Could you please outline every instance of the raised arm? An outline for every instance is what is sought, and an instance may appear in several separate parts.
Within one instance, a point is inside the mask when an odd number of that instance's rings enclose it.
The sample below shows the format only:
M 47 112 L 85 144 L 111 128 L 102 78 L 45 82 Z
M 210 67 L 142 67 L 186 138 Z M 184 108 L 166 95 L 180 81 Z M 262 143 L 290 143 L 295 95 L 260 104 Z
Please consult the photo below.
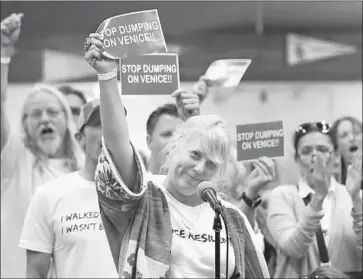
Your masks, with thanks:
M 12 56 L 14 52 L 14 45 L 17 41 L 19 37 L 20 33 L 21 21 L 23 14 L 13 14 L 1 21 L 1 117 L 1 151 L 6 143 L 8 139 L 9 135 L 9 122 L 5 111 L 6 93 L 7 93 L 8 81 L 9 66 Z
M 246 184 L 245 195 L 245 200 L 241 200 L 238 206 L 241 211 L 246 215 L 251 224 L 251 226 L 255 228 L 257 209 L 256 211 L 257 204 L 255 208 L 253 203 L 257 202 L 261 192 L 269 183 L 275 179 L 276 175 L 276 169 L 275 162 L 271 158 L 265 157 L 261 157 L 253 162 L 254 167 L 253 171 L 249 174 L 245 180 Z
M 101 216 L 104 227 L 116 268 L 119 269 L 119 257 L 122 241 L 129 228 L 130 221 L 136 211 L 136 205 L 141 199 L 147 188 L 142 186 L 144 185 L 143 176 L 144 168 L 140 158 L 130 142 L 129 134 L 125 112 L 119 87 L 117 77 L 117 61 L 108 59 L 102 54 L 103 50 L 103 38 L 98 34 L 91 34 L 85 44 L 85 48 L 86 52 L 85 57 L 87 61 L 97 72 L 99 80 L 100 94 L 100 107 L 103 137 L 103 146 L 97 167 L 95 177 Z
M 362 235 L 362 224 L 363 220 L 362 213 L 362 192 L 361 188 L 362 180 L 362 153 L 363 152 L 359 151 L 354 154 L 352 164 L 348 167 L 346 184 L 346 188 L 352 201 L 353 208 L 351 214 L 353 218 L 353 228 L 356 238 L 356 249 L 358 257 L 362 258 L 362 248 L 363 244 Z
M 292 191 L 293 186 L 284 186 L 275 188 L 272 192 L 269 199 L 268 214 L 267 220 L 268 228 L 274 240 L 281 250 L 287 255 L 294 258 L 300 258 L 304 257 L 315 238 L 315 233 L 324 214 L 322 210 L 322 205 L 323 199 L 314 194 L 310 203 L 307 207 L 305 213 L 297 219 L 292 203 L 297 201 L 292 201 L 291 199 L 294 195 Z M 299 202 L 303 203 L 302 198 Z
M 135 182 L 137 171 L 136 163 L 134 157 L 134 152 L 130 140 L 124 107 L 117 79 L 117 70 L 118 64 L 116 60 L 112 60 L 107 58 L 102 54 L 103 50 L 103 39 L 100 34 L 94 33 L 89 36 L 90 42 L 90 46 L 85 55 L 87 61 L 96 71 L 99 76 L 99 81 L 101 105 L 100 104 L 103 135 L 105 147 L 108 149 L 113 160 L 122 179 L 131 190 Z
M 173 92 L 171 96 L 175 98 L 176 104 L 180 118 L 184 121 L 188 120 L 190 117 L 200 115 L 200 100 L 197 94 L 192 91 L 193 92 L 188 92 L 182 89 L 180 89 Z

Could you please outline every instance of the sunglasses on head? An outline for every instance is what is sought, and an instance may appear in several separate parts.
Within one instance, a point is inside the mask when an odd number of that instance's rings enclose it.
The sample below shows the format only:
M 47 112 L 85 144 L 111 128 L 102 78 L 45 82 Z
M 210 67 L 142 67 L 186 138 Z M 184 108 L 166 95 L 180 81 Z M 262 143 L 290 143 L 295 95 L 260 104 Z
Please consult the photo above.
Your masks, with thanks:
M 317 130 L 324 134 L 329 132 L 331 128 L 329 124 L 327 122 L 323 121 L 319 122 L 313 123 L 304 123 L 298 126 L 297 131 L 300 134 L 305 134 L 313 130 Z

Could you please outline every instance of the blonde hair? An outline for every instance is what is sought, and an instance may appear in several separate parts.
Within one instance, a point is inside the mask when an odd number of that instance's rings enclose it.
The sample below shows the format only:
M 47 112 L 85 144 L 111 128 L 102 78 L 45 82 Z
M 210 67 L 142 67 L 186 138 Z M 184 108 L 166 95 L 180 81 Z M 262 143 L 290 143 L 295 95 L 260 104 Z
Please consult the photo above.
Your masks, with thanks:
M 37 159 L 39 161 L 46 159 L 37 147 L 35 143 L 31 138 L 26 128 L 25 119 L 26 121 L 26 109 L 28 105 L 30 99 L 41 92 L 47 93 L 55 97 L 60 103 L 65 113 L 67 125 L 67 129 L 65 137 L 66 151 L 67 166 L 71 172 L 79 169 L 83 166 L 84 162 L 84 154 L 79 144 L 76 140 L 74 136 L 76 132 L 76 128 L 72 118 L 72 114 L 67 101 L 64 96 L 59 90 L 54 87 L 48 85 L 42 84 L 36 84 L 25 99 L 21 112 L 21 132 L 23 137 L 23 141 L 25 146 L 30 149 Z
M 167 146 L 163 149 L 162 154 L 165 163 L 160 170 L 163 174 L 167 173 L 170 167 L 176 151 L 180 148 L 182 144 L 186 144 L 196 140 L 199 147 L 214 163 L 218 165 L 219 169 L 218 175 L 214 178 L 217 182 L 220 178 L 225 169 L 229 154 L 229 141 L 225 122 L 219 117 L 215 115 L 202 115 L 189 118 L 177 131 Z

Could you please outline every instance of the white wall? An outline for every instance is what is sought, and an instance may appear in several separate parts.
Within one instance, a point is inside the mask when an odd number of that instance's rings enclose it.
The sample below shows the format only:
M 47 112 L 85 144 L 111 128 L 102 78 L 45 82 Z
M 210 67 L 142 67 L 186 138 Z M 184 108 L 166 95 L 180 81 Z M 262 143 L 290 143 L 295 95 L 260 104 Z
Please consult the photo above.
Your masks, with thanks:
M 250 83 L 244 82 L 236 92 L 224 92 L 209 97 L 202 106 L 202 114 L 218 114 L 226 120 L 229 126 L 229 135 L 235 141 L 235 129 L 236 124 L 253 123 L 264 121 L 282 120 L 285 128 L 285 158 L 279 160 L 282 169 L 281 178 L 284 182 L 294 182 L 297 175 L 297 170 L 290 167 L 293 166 L 292 134 L 297 125 L 304 122 L 325 120 L 331 122 L 338 117 L 345 115 L 352 115 L 362 120 L 362 82 L 316 83 L 292 83 L 282 82 L 276 83 L 268 82 Z M 174 100 L 169 96 L 163 95 L 137 96 L 129 96 L 125 95 L 124 100 L 128 113 L 129 127 L 132 139 L 136 146 L 143 150 L 147 150 L 145 141 L 146 135 L 146 121 L 150 113 L 158 106 Z M 31 85 L 25 84 L 20 85 L 11 84 L 8 92 L 7 111 L 13 124 L 18 125 L 21 106 L 27 92 Z M 85 90 L 89 97 L 97 93 L 97 86 L 93 83 L 85 83 L 81 84 L 71 84 L 77 88 Z M 267 100 L 264 104 L 259 100 L 262 88 L 267 92 Z M 189 83 L 182 83 L 181 87 L 188 89 L 193 85 Z M 223 101 L 219 100 L 216 96 L 229 96 Z M 288 165 L 290 171 L 285 171 Z

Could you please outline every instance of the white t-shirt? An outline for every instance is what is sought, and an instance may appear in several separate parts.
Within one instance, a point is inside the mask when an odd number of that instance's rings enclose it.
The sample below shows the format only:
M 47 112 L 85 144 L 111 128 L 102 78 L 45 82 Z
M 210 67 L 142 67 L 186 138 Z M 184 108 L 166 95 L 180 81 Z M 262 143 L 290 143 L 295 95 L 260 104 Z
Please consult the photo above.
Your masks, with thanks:
M 20 237 L 26 212 L 32 196 L 36 188 L 40 185 L 56 178 L 69 172 L 63 159 L 51 159 L 44 162 L 38 162 L 33 154 L 23 144 L 19 135 L 14 134 L 8 140 L 1 152 L 1 278 L 25 278 L 26 274 L 26 255 L 24 250 L 18 247 Z
M 174 198 L 163 186 L 166 176 L 164 175 L 153 175 L 148 173 L 148 180 L 150 180 L 163 191 L 166 197 L 170 210 L 172 230 L 172 244 L 171 251 L 172 257 L 170 269 L 170 278 L 215 278 L 215 232 L 213 228 L 215 214 L 211 207 L 206 203 L 193 207 L 185 205 Z M 226 251 L 227 243 L 225 227 L 222 218 L 222 229 L 220 233 L 221 242 L 220 251 L 220 259 L 221 263 L 220 268 L 222 278 L 225 278 L 226 270 Z M 229 237 L 229 246 L 228 277 L 232 277 L 235 267 L 235 256 L 232 244 Z
M 53 181 L 39 187 L 33 196 L 24 224 L 23 230 L 19 246 L 25 249 L 46 253 L 53 254 L 56 276 L 59 278 L 118 278 L 118 274 L 113 260 L 106 235 L 101 220 L 95 183 L 84 179 L 76 172 L 74 172 L 61 177 Z
M 215 278 L 215 232 L 213 228 L 215 214 L 211 207 L 206 203 L 193 207 L 185 205 L 177 200 L 165 189 L 161 187 L 166 196 L 170 210 L 172 229 L 172 244 L 171 251 L 172 257 L 170 271 L 170 278 Z M 221 217 L 222 225 L 222 229 L 220 233 L 221 244 L 220 249 L 220 264 L 221 278 L 226 278 L 226 255 L 227 241 L 225 227 Z M 228 278 L 232 276 L 235 268 L 235 255 L 231 241 L 229 238 L 229 245 Z

